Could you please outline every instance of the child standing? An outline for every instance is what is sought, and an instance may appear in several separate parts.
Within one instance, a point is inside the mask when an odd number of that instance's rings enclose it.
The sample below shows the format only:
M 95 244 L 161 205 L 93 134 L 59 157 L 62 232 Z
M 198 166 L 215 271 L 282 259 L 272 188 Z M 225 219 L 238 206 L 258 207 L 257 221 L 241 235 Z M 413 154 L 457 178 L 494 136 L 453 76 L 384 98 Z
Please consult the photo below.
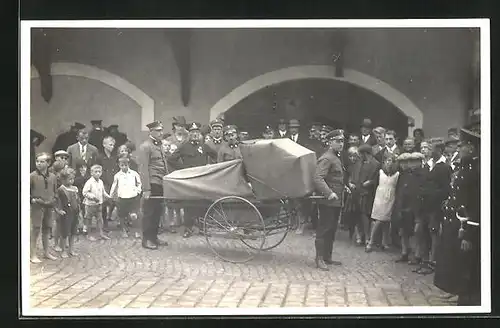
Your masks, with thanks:
M 371 252 L 374 244 L 375 237 L 380 229 L 382 229 L 382 249 L 387 249 L 389 234 L 389 222 L 392 214 L 395 197 L 396 187 L 399 176 L 399 172 L 397 172 L 395 162 L 395 156 L 389 153 L 385 158 L 382 168 L 379 172 L 379 180 L 375 195 L 371 216 L 373 223 L 370 241 L 366 247 L 366 252 Z
M 85 218 L 87 222 L 87 226 L 91 226 L 92 220 L 95 218 L 97 225 L 97 231 L 98 237 L 105 240 L 109 240 L 110 238 L 104 234 L 103 227 L 102 207 L 105 199 L 112 199 L 105 190 L 103 182 L 100 178 L 102 174 L 102 166 L 96 164 L 91 167 L 91 177 L 85 184 L 82 193 L 84 198 L 85 212 Z M 91 241 L 96 241 L 96 238 L 89 234 L 87 238 Z
M 36 170 L 30 174 L 30 178 L 31 228 L 31 248 L 30 261 L 33 263 L 39 263 L 41 262 L 36 253 L 37 246 L 37 242 L 41 229 L 42 233 L 42 243 L 44 251 L 44 257 L 51 260 L 56 260 L 56 257 L 49 252 L 49 237 L 53 221 L 53 209 L 56 202 L 56 197 L 57 179 L 55 175 L 48 170 L 48 166 L 50 155 L 46 153 L 41 153 L 36 155 Z
M 76 173 L 74 182 L 74 186 L 78 188 L 78 194 L 80 202 L 79 225 L 83 234 L 86 234 L 88 229 L 84 221 L 85 214 L 84 210 L 83 201 L 84 200 L 83 193 L 83 187 L 90 177 L 90 173 L 86 163 L 82 160 L 76 164 Z
M 125 155 L 119 158 L 119 165 L 120 171 L 116 173 L 110 190 L 110 195 L 114 196 L 117 195 L 117 200 L 116 200 L 118 215 L 122 229 L 122 234 L 123 238 L 128 238 L 128 228 L 126 220 L 130 215 L 131 221 L 137 221 L 137 217 L 136 210 L 138 206 L 138 200 L 142 190 L 142 188 L 139 174 L 135 171 L 129 168 L 129 159 L 127 155 Z M 136 230 L 136 238 L 141 236 L 137 230 Z
M 74 170 L 70 168 L 65 168 L 60 175 L 60 180 L 62 184 L 57 191 L 58 204 L 56 210 L 60 217 L 59 218 L 60 248 L 62 249 L 61 258 L 67 258 L 68 254 L 72 256 L 77 256 L 77 254 L 74 250 L 74 239 L 77 232 L 78 218 L 80 210 L 80 204 L 77 187 L 73 185 L 75 178 L 75 174 Z M 70 245 L 67 250 L 66 245 Z

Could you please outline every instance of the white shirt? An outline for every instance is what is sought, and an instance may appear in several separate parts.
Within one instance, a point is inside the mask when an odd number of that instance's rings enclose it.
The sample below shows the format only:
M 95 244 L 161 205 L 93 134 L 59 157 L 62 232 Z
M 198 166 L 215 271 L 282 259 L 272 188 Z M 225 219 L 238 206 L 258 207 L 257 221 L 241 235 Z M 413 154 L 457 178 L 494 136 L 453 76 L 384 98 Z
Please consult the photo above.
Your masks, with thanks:
M 442 156 L 434 163 L 434 161 L 432 157 L 427 163 L 430 169 L 430 171 L 432 171 L 436 164 L 442 163 L 446 163 L 446 157 Z
M 114 175 L 114 180 L 110 191 L 110 195 L 114 195 L 116 191 L 118 198 L 127 199 L 133 198 L 139 195 L 142 189 L 141 181 L 139 174 L 135 171 L 129 168 L 126 173 L 121 170 Z
M 285 136 L 287 132 L 287 131 L 278 130 L 279 133 L 281 137 Z
M 451 166 L 454 171 L 455 169 L 455 165 L 456 167 L 455 163 L 454 163 L 457 158 L 459 154 L 459 153 L 457 150 L 453 155 L 450 161 L 450 166 Z
M 362 135 L 362 139 L 365 144 L 368 140 L 370 136 L 369 133 L 368 135 L 364 136 L 366 135 Z
M 296 135 L 292 135 L 291 138 L 294 142 L 297 142 L 298 138 L 298 134 L 294 134 Z
M 104 196 L 109 197 L 105 190 L 102 179 L 97 180 L 93 177 L 89 178 L 83 188 L 82 192 L 84 199 L 83 203 L 86 205 L 99 205 L 103 204 L 104 200 Z M 98 200 L 94 200 L 95 197 Z

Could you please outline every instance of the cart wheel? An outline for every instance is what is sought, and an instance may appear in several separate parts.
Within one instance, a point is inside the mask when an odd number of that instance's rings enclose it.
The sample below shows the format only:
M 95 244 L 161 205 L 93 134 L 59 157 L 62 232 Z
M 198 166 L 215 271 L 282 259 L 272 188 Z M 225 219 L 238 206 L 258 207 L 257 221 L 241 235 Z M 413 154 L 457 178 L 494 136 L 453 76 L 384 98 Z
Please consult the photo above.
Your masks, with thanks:
M 266 229 L 266 235 L 265 242 L 261 250 L 266 251 L 270 250 L 280 245 L 285 239 L 288 233 L 292 228 L 292 214 L 288 206 L 285 201 L 281 200 L 279 203 L 260 205 L 259 208 L 264 217 L 264 221 Z M 254 245 L 248 244 L 251 249 Z
M 253 259 L 262 249 L 265 242 L 266 230 L 265 224 L 262 216 L 257 207 L 247 200 L 243 198 L 235 196 L 227 196 L 216 201 L 210 206 L 205 215 L 203 225 L 204 233 L 209 247 L 218 257 L 225 261 L 235 263 L 244 263 Z

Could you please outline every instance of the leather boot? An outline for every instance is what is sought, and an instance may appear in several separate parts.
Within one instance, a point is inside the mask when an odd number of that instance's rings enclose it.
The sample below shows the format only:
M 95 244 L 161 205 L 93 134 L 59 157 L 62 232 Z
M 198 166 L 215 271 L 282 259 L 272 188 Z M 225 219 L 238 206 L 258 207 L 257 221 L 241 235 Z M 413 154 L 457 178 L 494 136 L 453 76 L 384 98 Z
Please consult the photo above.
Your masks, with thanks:
M 322 253 L 323 253 L 323 248 L 324 248 L 322 243 L 318 241 L 315 242 L 316 254 L 315 263 L 317 268 L 323 271 L 329 271 L 329 269 L 327 265 L 325 264 Z

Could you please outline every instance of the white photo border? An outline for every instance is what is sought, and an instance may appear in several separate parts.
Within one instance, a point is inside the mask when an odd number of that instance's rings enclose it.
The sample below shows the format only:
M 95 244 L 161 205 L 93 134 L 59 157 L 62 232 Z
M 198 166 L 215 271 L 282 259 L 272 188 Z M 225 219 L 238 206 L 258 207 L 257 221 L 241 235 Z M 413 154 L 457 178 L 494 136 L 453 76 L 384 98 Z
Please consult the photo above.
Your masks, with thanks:
M 257 315 L 391 315 L 486 313 L 491 313 L 491 210 L 491 121 L 490 32 L 490 19 L 401 19 L 379 20 L 321 20 L 143 20 L 37 21 L 25 20 L 21 21 L 20 37 L 21 45 L 20 59 L 21 67 L 21 222 L 21 246 L 30 245 L 30 233 L 29 214 L 30 210 L 29 181 L 29 164 L 31 75 L 30 46 L 31 28 L 480 28 L 480 67 L 481 85 L 480 90 L 481 112 L 481 209 L 481 289 L 481 306 L 468 306 L 452 307 L 448 306 L 362 307 L 327 308 L 232 308 L 228 309 L 218 308 L 205 309 L 189 308 L 108 309 L 43 309 L 30 307 L 30 260 L 29 247 L 21 247 L 21 313 L 23 317 L 37 316 L 41 317 L 60 316 L 172 316 Z

